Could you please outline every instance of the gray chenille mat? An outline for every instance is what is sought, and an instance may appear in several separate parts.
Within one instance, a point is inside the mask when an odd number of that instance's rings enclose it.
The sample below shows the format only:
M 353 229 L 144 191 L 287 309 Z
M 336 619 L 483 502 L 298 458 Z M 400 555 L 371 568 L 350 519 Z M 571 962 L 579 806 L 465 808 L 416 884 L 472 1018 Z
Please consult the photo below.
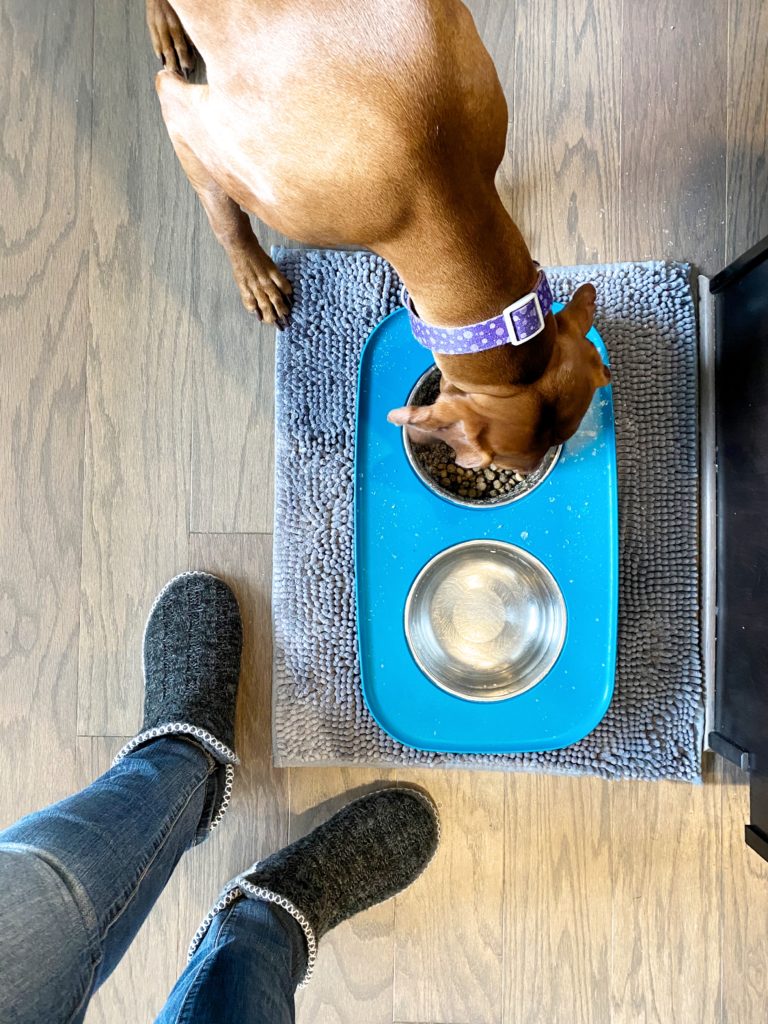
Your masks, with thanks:
M 571 747 L 553 752 L 509 755 L 434 754 L 405 747 L 383 732 L 368 713 L 361 691 L 356 649 L 353 546 L 353 456 L 356 385 L 359 354 L 368 334 L 399 302 L 399 279 L 387 263 L 369 253 L 278 249 L 275 259 L 294 284 L 295 303 L 290 328 L 278 336 L 276 358 L 276 478 L 273 586 L 274 671 L 273 682 L 273 736 L 276 765 L 357 764 L 502 768 L 617 777 L 700 779 L 704 699 L 698 616 L 697 354 L 696 325 L 687 264 L 655 262 L 548 268 L 556 299 L 566 300 L 580 283 L 593 280 L 598 290 L 597 326 L 609 350 L 613 369 L 618 459 L 620 539 L 620 601 L 616 692 L 605 718 L 589 736 Z

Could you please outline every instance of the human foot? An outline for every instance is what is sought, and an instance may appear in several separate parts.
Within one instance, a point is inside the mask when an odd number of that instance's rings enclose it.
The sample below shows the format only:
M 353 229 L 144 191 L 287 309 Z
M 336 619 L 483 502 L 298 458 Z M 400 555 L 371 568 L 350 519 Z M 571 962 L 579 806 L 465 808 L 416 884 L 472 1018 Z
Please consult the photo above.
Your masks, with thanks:
M 204 748 L 223 769 L 224 779 L 212 814 L 211 829 L 218 824 L 229 802 L 235 766 L 239 762 L 234 750 L 234 725 L 242 643 L 242 624 L 236 598 L 225 582 L 205 572 L 186 572 L 173 579 L 158 593 L 145 626 L 143 649 L 145 691 L 143 723 L 140 732 L 117 754 L 116 762 L 147 743 L 162 736 L 184 737 Z
M 354 801 L 307 835 L 250 868 L 229 882 L 193 939 L 189 956 L 193 956 L 215 916 L 241 897 L 266 901 L 280 906 L 298 922 L 304 932 L 308 952 L 306 972 L 302 984 L 309 980 L 314 966 L 317 943 L 321 937 L 344 920 L 395 895 L 413 882 L 427 866 L 438 846 L 440 827 L 436 809 L 430 798 L 419 790 L 399 787 L 381 790 Z

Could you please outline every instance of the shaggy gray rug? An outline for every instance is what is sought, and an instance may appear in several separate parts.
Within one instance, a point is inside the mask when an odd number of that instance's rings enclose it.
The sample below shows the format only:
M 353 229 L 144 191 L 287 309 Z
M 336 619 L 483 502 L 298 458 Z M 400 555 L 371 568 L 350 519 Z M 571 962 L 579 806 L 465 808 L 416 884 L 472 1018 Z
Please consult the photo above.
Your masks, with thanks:
M 276 358 L 276 476 L 273 589 L 274 656 L 273 699 L 274 756 L 276 765 L 359 764 L 501 768 L 618 777 L 700 779 L 704 700 L 699 631 L 696 321 L 687 264 L 654 262 L 547 268 L 556 298 L 564 302 L 579 284 L 591 279 L 598 290 L 597 327 L 609 350 L 613 369 L 619 479 L 620 573 L 618 657 L 615 695 L 606 716 L 593 732 L 574 746 L 554 752 L 506 755 L 435 754 L 406 748 L 380 730 L 368 712 L 361 693 L 356 650 L 352 509 L 355 398 L 359 353 L 369 332 L 399 302 L 399 280 L 389 264 L 369 253 L 276 249 L 275 260 L 294 284 L 295 303 L 290 328 L 278 336 Z

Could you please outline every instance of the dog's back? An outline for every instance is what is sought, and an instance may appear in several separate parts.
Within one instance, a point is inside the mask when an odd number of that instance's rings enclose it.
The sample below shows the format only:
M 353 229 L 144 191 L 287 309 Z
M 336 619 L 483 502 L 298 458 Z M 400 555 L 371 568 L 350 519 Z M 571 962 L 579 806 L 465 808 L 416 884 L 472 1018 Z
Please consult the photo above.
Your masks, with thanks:
M 199 104 L 201 135 L 194 146 L 233 196 L 283 233 L 310 243 L 357 244 L 377 248 L 412 219 L 430 221 L 444 216 L 456 203 L 471 202 L 480 188 L 492 187 L 493 175 L 502 156 L 506 129 L 506 107 L 492 62 L 464 5 L 454 0 L 393 0 L 385 5 L 375 0 L 234 0 L 214 5 L 205 0 L 179 0 L 174 5 L 206 63 L 209 86 L 184 100 Z M 160 93 L 165 105 L 177 101 Z

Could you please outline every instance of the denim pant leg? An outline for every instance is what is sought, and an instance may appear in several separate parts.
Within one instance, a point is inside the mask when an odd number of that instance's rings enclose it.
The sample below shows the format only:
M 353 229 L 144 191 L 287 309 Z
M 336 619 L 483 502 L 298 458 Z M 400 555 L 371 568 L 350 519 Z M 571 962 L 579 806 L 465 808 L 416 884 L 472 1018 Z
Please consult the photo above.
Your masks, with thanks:
M 285 911 L 269 903 L 243 898 L 216 916 L 197 950 L 173 990 L 155 1024 L 295 1024 L 294 992 L 306 969 L 306 945 L 302 929 Z
M 157 899 L 183 852 L 194 842 L 196 831 L 211 801 L 208 782 L 214 769 L 212 758 L 199 747 L 179 739 L 161 738 L 130 754 L 82 792 L 27 817 L 0 834 L 0 1020 L 5 1024 L 81 1022 L 91 995 L 116 966 Z

